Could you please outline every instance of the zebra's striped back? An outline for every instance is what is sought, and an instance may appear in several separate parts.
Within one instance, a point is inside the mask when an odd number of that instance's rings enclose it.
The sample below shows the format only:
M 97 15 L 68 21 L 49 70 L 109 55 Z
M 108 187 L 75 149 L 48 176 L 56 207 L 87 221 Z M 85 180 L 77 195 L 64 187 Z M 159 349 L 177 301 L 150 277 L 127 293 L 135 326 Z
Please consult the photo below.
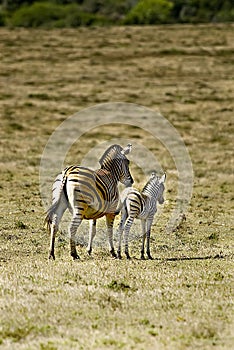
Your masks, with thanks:
M 99 218 L 107 213 L 114 212 L 118 201 L 118 191 L 116 182 L 114 182 L 109 172 L 102 169 L 96 171 L 83 167 L 79 167 L 77 166 L 70 172 L 66 176 L 67 178 L 66 187 L 64 190 L 67 195 L 68 202 L 75 210 L 84 212 L 83 217 L 85 219 L 95 219 Z

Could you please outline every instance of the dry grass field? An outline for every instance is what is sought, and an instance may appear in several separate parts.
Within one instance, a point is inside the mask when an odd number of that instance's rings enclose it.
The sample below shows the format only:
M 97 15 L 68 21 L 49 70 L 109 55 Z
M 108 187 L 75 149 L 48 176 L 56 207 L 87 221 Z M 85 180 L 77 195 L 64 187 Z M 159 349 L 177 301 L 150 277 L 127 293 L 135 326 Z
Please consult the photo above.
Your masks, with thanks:
M 115 349 L 137 350 L 232 349 L 234 344 L 233 275 L 233 218 L 234 210 L 233 178 L 234 44 L 234 25 L 209 25 L 193 26 L 178 26 L 90 28 L 51 30 L 0 29 L 0 144 L 1 148 L 0 173 L 0 349 L 18 350 Z M 169 235 L 165 229 L 169 214 L 176 202 L 176 168 L 168 151 L 143 130 L 113 124 L 92 130 L 81 137 L 68 153 L 66 162 L 78 164 L 89 150 L 102 142 L 121 137 L 140 143 L 156 155 L 167 173 L 166 203 L 153 228 L 151 248 L 155 260 L 140 261 L 140 240 L 130 241 L 130 249 L 133 257 L 132 261 L 111 259 L 107 244 L 94 246 L 93 257 L 87 256 L 86 247 L 78 247 L 81 260 L 71 261 L 68 242 L 62 230 L 56 242 L 56 261 L 48 261 L 49 237 L 43 224 L 44 210 L 39 188 L 39 172 L 41 155 L 50 136 L 60 123 L 78 111 L 100 103 L 117 101 L 136 103 L 150 108 L 163 114 L 182 136 L 191 158 L 194 172 L 193 193 L 186 219 Z M 132 161 L 131 170 L 138 188 L 146 181 L 142 171 Z M 100 220 L 99 236 L 104 237 L 104 227 Z M 82 234 L 87 235 L 85 225 Z M 138 230 L 138 222 L 133 230 Z

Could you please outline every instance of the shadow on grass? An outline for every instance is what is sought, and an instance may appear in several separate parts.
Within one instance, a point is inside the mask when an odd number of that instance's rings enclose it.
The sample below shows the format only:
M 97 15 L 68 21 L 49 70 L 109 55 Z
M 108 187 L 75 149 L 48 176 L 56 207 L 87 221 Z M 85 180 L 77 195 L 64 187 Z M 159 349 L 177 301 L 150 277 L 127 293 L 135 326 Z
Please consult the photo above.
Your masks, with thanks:
M 181 257 L 163 258 L 155 258 L 152 260 L 165 261 L 175 261 L 192 260 L 200 260 L 217 259 L 223 259 L 232 257 L 232 255 L 226 255 L 219 254 L 212 256 L 213 255 L 203 256 L 187 257 L 185 256 Z

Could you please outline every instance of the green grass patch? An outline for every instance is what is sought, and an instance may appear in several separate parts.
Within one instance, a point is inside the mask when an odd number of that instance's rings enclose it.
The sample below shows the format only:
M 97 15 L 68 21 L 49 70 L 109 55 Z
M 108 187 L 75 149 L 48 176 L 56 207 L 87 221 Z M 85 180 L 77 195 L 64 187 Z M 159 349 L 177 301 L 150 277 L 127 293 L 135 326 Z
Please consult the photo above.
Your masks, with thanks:
M 19 220 L 15 222 L 15 228 L 22 229 L 26 229 L 27 227 L 28 226 L 21 221 Z

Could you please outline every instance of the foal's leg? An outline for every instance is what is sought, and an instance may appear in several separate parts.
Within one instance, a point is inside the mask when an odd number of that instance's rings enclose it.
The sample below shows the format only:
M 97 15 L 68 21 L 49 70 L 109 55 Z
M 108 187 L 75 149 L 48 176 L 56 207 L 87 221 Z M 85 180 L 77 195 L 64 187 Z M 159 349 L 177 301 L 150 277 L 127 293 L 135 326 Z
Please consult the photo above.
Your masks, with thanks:
M 116 258 L 117 256 L 114 249 L 113 240 L 113 227 L 115 216 L 114 212 L 106 215 L 107 232 L 109 241 L 110 249 L 111 249 L 110 252 L 113 257 Z
M 125 247 L 125 254 L 127 258 L 127 259 L 131 259 L 130 254 L 129 256 L 128 242 L 128 238 L 131 227 L 133 223 L 134 218 L 133 216 L 129 216 L 126 222 L 124 231 Z
M 87 250 L 89 255 L 91 255 L 92 249 L 92 243 L 94 238 L 96 234 L 96 220 L 90 220 L 89 225 L 90 223 L 89 237 L 89 241 Z
M 142 242 L 141 255 L 141 259 L 143 260 L 145 259 L 144 252 L 145 248 L 144 250 L 145 245 L 146 233 L 146 221 L 145 219 L 141 219 L 142 233 Z
M 124 208 L 123 207 L 121 214 L 121 220 L 119 224 L 118 231 L 119 238 L 118 249 L 117 254 L 119 259 L 122 259 L 121 252 L 121 247 L 122 235 L 124 228 L 125 223 L 127 218 L 127 210 Z
M 153 258 L 150 253 L 150 240 L 151 228 L 153 220 L 153 218 L 149 218 L 148 220 L 147 218 L 147 229 L 146 233 L 147 239 L 147 250 L 146 248 L 148 259 L 151 259 L 152 261 Z

